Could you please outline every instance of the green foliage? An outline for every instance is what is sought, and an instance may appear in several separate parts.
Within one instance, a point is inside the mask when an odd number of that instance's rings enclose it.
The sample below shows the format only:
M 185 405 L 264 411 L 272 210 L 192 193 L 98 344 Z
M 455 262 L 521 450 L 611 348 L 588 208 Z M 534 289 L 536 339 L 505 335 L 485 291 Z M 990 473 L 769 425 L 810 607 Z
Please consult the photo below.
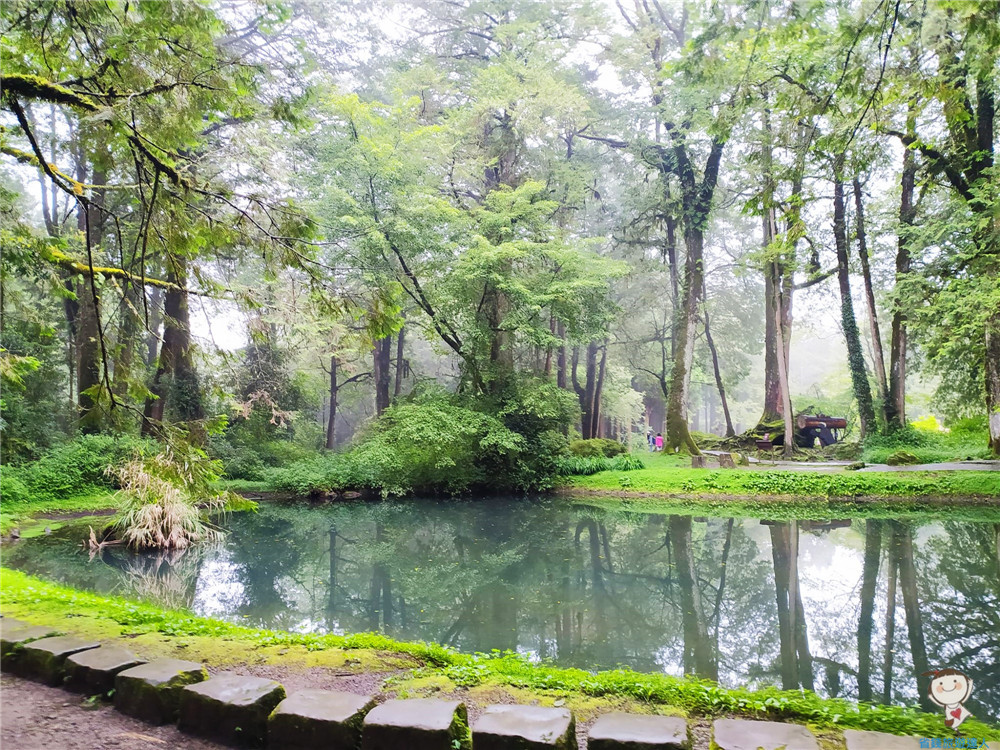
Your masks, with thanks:
M 145 455 L 152 451 L 153 442 L 130 437 L 103 435 L 85 435 L 47 450 L 37 461 L 14 467 L 4 465 L 2 493 L 5 501 L 14 501 L 18 498 L 37 500 L 59 499 L 92 491 L 112 489 L 116 486 L 115 480 L 106 474 L 107 467 L 121 465 L 135 457 Z M 9 489 L 13 492 L 13 497 L 7 495 Z
M 626 448 L 623 444 L 616 440 L 601 438 L 595 438 L 587 440 L 574 440 L 569 443 L 569 450 L 574 456 L 587 457 L 604 456 L 609 458 L 626 452 Z
M 623 453 L 611 458 L 601 455 L 572 455 L 561 458 L 559 462 L 559 473 L 563 476 L 586 476 L 605 471 L 633 471 L 645 468 L 645 464 L 636 454 Z M 590 441 L 577 441 L 581 442 L 592 442 Z
M 116 478 L 121 488 L 115 498 L 118 511 L 112 524 L 113 535 L 134 549 L 183 549 L 195 543 L 221 539 L 222 531 L 207 520 L 207 513 L 223 511 L 227 506 L 246 507 L 245 501 L 231 496 L 228 492 L 217 493 L 213 489 L 219 478 L 221 464 L 208 458 L 205 452 L 188 441 L 175 439 L 154 455 L 134 458 L 120 465 L 108 466 L 107 473 Z
M 1000 485 L 994 472 L 982 471 L 928 472 L 850 472 L 832 473 L 785 471 L 730 470 L 707 471 L 703 469 L 679 468 L 649 456 L 650 467 L 630 473 L 629 490 L 642 493 L 683 494 L 710 496 L 716 494 L 747 496 L 786 496 L 873 499 L 891 497 L 918 497 L 922 496 L 1000 498 Z M 613 494 L 621 490 L 619 475 L 612 471 L 602 471 L 589 476 L 574 477 L 567 482 L 568 487 Z
M 989 458 L 985 417 L 957 421 L 949 431 L 927 430 L 910 427 L 883 434 L 869 436 L 863 444 L 862 459 L 867 463 L 888 463 L 893 454 L 904 452 L 914 456 L 912 463 L 929 463 L 981 458 Z
M 819 728 L 855 728 L 899 734 L 942 736 L 946 731 L 941 716 L 906 707 L 859 704 L 842 699 L 824 699 L 809 691 L 783 691 L 774 687 L 755 690 L 725 688 L 709 681 L 635 672 L 627 669 L 593 672 L 534 663 L 526 656 L 509 651 L 467 655 L 437 644 L 400 642 L 376 633 L 349 635 L 319 635 L 253 629 L 117 597 L 105 597 L 44 582 L 16 571 L 3 569 L 4 586 L 0 598 L 5 610 L 18 616 L 53 624 L 70 615 L 113 625 L 122 634 L 158 633 L 169 637 L 197 636 L 219 639 L 222 646 L 251 646 L 300 645 L 310 650 L 340 649 L 371 649 L 408 655 L 424 665 L 418 674 L 441 674 L 459 686 L 494 685 L 515 687 L 547 693 L 636 698 L 657 705 L 673 706 L 703 716 L 732 715 L 763 719 L 801 721 Z M 964 729 L 970 735 L 1000 741 L 1000 730 L 971 718 Z

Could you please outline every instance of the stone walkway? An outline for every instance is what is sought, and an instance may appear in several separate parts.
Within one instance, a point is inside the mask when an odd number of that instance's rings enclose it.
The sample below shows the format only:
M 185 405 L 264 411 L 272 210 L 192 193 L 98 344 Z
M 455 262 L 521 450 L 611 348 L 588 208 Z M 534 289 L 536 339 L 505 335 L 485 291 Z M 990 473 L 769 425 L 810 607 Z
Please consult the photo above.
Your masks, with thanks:
M 578 737 L 575 717 L 569 709 L 506 704 L 487 706 L 470 722 L 466 705 L 460 700 L 416 698 L 379 701 L 378 697 L 331 690 L 306 689 L 288 694 L 276 680 L 227 672 L 210 675 L 203 664 L 176 659 L 142 660 L 117 643 L 97 643 L 4 617 L 0 619 L 0 665 L 5 672 L 87 696 L 112 696 L 116 712 L 157 727 L 176 724 L 183 737 L 198 738 L 168 744 L 185 747 L 213 747 L 206 740 L 228 746 L 336 750 L 574 750 L 688 750 L 708 746 L 709 742 L 692 743 L 693 725 L 683 718 L 621 713 L 605 713 L 590 725 L 585 737 Z M 711 746 L 720 750 L 820 750 L 819 740 L 803 725 L 720 718 L 711 724 Z M 920 750 L 918 738 L 845 730 L 845 750 Z M 165 745 L 170 741 L 138 733 L 147 739 L 134 747 Z M 12 698 L 5 676 L 4 704 L 18 700 L 16 690 Z M 824 737 L 824 750 L 830 747 L 829 737 Z

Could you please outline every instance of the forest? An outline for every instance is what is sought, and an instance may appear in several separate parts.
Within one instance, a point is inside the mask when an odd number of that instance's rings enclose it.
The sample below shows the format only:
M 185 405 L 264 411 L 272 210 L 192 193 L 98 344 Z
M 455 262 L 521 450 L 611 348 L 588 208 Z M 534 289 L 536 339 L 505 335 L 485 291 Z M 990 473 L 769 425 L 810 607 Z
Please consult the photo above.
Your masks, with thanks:
M 892 747 L 963 733 L 964 749 L 1000 740 L 1000 173 L 996 160 L 1000 56 L 1000 0 L 4 0 L 0 5 L 0 516 L 4 746 L 86 749 L 146 741 L 177 747 L 205 741 L 129 714 L 128 671 L 167 665 L 161 695 L 183 704 L 229 680 L 263 680 L 271 691 L 344 688 L 358 702 L 353 748 L 377 711 L 418 696 L 461 706 L 463 735 L 446 746 L 471 750 L 473 724 L 492 709 L 555 711 L 582 740 L 603 713 L 662 714 L 691 750 L 739 750 L 719 740 L 719 721 L 765 718 L 827 750 Z M 116 650 L 119 666 L 102 688 L 65 702 L 74 664 Z M 77 648 L 36 662 L 67 673 L 39 686 L 31 655 L 53 640 Z M 932 689 L 944 677 L 965 679 L 965 699 L 948 705 Z M 844 728 L 906 735 L 853 743 Z M 265 744 L 239 721 L 226 742 Z
M 90 2 L 20 0 L 2 8 L 2 448 L 5 498 L 57 495 L 90 484 L 134 485 L 146 470 L 128 461 L 136 452 L 161 462 L 155 475 L 207 487 L 220 477 L 302 490 L 547 490 L 565 473 L 570 441 L 602 439 L 645 451 L 647 434 L 662 433 L 667 454 L 772 440 L 787 458 L 804 456 L 794 443 L 796 415 L 826 412 L 848 420 L 839 458 L 928 451 L 939 459 L 1000 456 L 1000 198 L 995 161 L 1000 3 L 959 0 L 592 2 L 497 0 L 385 2 Z

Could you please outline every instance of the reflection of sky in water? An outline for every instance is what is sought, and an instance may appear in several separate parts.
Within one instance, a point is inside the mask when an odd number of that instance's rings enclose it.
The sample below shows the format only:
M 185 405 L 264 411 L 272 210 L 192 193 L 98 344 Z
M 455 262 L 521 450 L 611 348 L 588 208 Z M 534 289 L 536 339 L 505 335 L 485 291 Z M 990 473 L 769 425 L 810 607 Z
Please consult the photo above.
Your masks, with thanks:
M 680 585 L 667 517 L 610 512 L 562 501 L 532 502 L 492 499 L 481 502 L 419 502 L 320 506 L 262 505 L 259 513 L 231 516 L 231 533 L 223 544 L 158 564 L 116 549 L 87 564 L 71 527 L 46 537 L 5 548 L 5 564 L 77 587 L 155 598 L 170 595 L 172 604 L 235 623 L 307 633 L 382 631 L 398 639 L 442 642 L 468 652 L 511 648 L 533 661 L 551 659 L 568 666 L 607 668 L 618 666 L 682 675 L 685 647 Z M 856 697 L 857 639 L 865 543 L 865 521 L 848 526 L 802 522 L 798 542 L 798 574 L 817 691 Z M 718 602 L 718 665 L 720 682 L 729 685 L 780 684 L 780 657 L 771 538 L 773 527 L 751 518 L 733 522 L 725 586 Z M 955 654 L 951 641 L 957 624 L 940 614 L 944 606 L 959 606 L 974 594 L 981 601 L 998 603 L 996 544 L 992 524 L 950 523 L 915 526 L 913 547 L 931 667 L 938 667 L 936 649 Z M 705 629 L 714 643 L 716 602 L 728 519 L 712 518 L 690 524 Z M 916 696 L 902 595 L 897 593 L 893 663 L 894 694 L 905 701 Z M 887 587 L 888 536 L 884 535 L 874 608 L 872 675 L 875 694 L 881 693 Z M 961 534 L 968 566 L 983 566 L 974 589 L 965 592 L 964 576 L 946 575 L 939 548 Z M 984 636 L 969 636 L 960 644 L 964 650 L 1000 636 L 987 630 Z M 334 563 L 331 567 L 331 527 L 336 527 Z M 834 684 L 825 684 L 829 667 L 839 673 Z M 986 539 L 983 555 L 971 544 Z M 998 648 L 984 655 L 996 660 Z
M 191 608 L 196 614 L 230 620 L 238 620 L 232 615 L 244 602 L 244 586 L 238 576 L 239 572 L 238 567 L 228 561 L 228 552 L 222 548 L 214 553 L 213 558 L 205 560 L 200 568 Z

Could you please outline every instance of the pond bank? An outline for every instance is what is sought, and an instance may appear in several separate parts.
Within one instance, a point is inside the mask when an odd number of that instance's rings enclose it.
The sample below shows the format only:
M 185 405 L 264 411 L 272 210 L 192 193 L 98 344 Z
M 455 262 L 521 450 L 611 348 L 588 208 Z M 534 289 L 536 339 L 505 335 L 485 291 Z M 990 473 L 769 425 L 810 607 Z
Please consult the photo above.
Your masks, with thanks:
M 612 709 L 706 717 L 725 715 L 797 721 L 825 731 L 852 728 L 926 736 L 946 736 L 941 717 L 895 706 L 862 706 L 840 699 L 823 699 L 807 691 L 725 689 L 711 682 L 621 670 L 593 672 L 534 664 L 515 654 L 466 655 L 435 644 L 399 642 L 377 634 L 315 635 L 253 629 L 117 597 L 104 597 L 52 584 L 2 568 L 3 588 L 0 598 L 4 614 L 37 624 L 56 625 L 71 619 L 74 633 L 98 639 L 127 638 L 131 648 L 150 658 L 173 656 L 204 661 L 212 667 L 245 667 L 257 674 L 279 674 L 290 684 L 321 673 L 325 684 L 342 680 L 360 681 L 397 696 L 445 695 L 458 694 L 472 705 L 507 701 L 551 705 L 559 701 L 584 719 Z M 1000 729 L 972 720 L 962 727 L 968 735 L 1000 740 Z

